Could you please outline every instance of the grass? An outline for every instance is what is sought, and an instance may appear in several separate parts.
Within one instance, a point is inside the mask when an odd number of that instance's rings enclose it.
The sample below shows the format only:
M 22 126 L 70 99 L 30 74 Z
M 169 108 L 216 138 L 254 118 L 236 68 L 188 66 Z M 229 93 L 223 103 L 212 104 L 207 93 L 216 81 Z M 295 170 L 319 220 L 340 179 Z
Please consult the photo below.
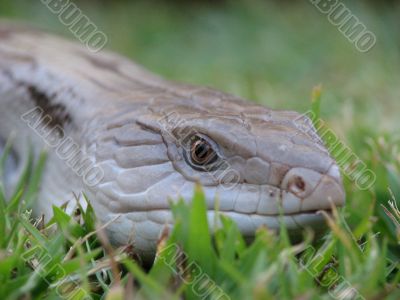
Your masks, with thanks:
M 311 108 L 376 175 L 378 179 L 370 190 L 362 191 L 348 177 L 344 176 L 347 201 L 346 206 L 329 223 L 330 229 L 322 240 L 311 242 L 311 233 L 306 233 L 303 243 L 291 245 L 284 232 L 279 237 L 265 229 L 260 229 L 254 242 L 247 246 L 233 222 L 223 218 L 222 225 L 212 240 L 205 224 L 204 200 L 198 189 L 190 206 L 179 202 L 174 207 L 176 225 L 169 236 L 160 242 L 156 264 L 148 270 L 135 263 L 134 248 L 111 249 L 102 231 L 97 227 L 92 209 L 73 217 L 66 215 L 61 208 L 54 208 L 55 216 L 49 224 L 33 220 L 29 212 L 39 184 L 43 160 L 29 166 L 14 195 L 6 201 L 4 193 L 0 193 L 0 262 L 0 294 L 4 299 L 55 298 L 78 298 L 83 295 L 90 295 L 94 298 L 120 299 L 134 294 L 147 299 L 179 299 L 182 295 L 189 299 L 196 299 L 196 273 L 212 280 L 207 283 L 214 288 L 214 299 L 218 298 L 219 288 L 233 299 L 346 299 L 343 293 L 352 291 L 366 299 L 400 299 L 399 270 L 400 250 L 398 202 L 400 198 L 400 139 L 398 128 L 400 64 L 398 28 L 400 4 L 369 4 L 365 2 L 345 2 L 352 11 L 377 37 L 377 44 L 370 52 L 361 54 L 308 2 L 293 2 L 231 1 L 218 5 L 195 5 L 145 1 L 94 1 L 75 1 L 110 38 L 108 47 L 133 58 L 154 71 L 172 79 L 213 86 L 276 108 L 305 111 Z M 0 16 L 23 19 L 73 38 L 56 17 L 38 2 L 22 0 L 8 1 L 0 0 Z M 314 101 L 310 104 L 310 92 L 316 85 L 312 97 Z
M 266 228 L 260 228 L 254 241 L 247 245 L 234 222 L 221 215 L 221 226 L 212 237 L 210 231 L 214 224 L 207 224 L 205 199 L 200 186 L 196 188 L 191 205 L 181 200 L 173 205 L 175 224 L 170 233 L 165 232 L 160 240 L 154 265 L 148 270 L 144 269 L 135 258 L 134 249 L 130 246 L 113 249 L 109 244 L 102 228 L 97 225 L 94 213 L 90 205 L 85 212 L 79 207 L 74 217 L 65 213 L 63 208 L 53 207 L 54 217 L 45 225 L 42 219 L 32 220 L 30 207 L 36 194 L 45 159 L 44 153 L 34 167 L 32 160 L 15 194 L 7 202 L 4 193 L 0 193 L 0 213 L 3 217 L 0 223 L 0 292 L 3 299 L 85 299 L 89 296 L 95 299 L 179 299 L 183 296 L 187 299 L 333 299 L 398 299 L 400 275 L 398 267 L 400 238 L 398 223 L 400 213 L 392 203 L 385 209 L 387 220 L 376 217 L 376 207 L 369 205 L 352 230 L 345 221 L 351 207 L 346 207 L 342 212 L 334 211 L 334 218 L 326 217 L 331 230 L 320 241 L 312 242 L 312 232 L 305 232 L 303 242 L 292 245 L 282 222 L 281 234 L 277 235 Z M 349 192 L 351 199 L 366 196 L 357 191 Z M 394 170 L 399 174 L 400 168 Z

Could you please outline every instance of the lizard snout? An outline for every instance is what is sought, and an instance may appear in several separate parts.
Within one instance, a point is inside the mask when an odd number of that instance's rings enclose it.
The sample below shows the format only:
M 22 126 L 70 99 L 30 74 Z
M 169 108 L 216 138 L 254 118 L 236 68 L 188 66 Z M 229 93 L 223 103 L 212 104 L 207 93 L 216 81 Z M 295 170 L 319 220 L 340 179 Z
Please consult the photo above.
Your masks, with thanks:
M 302 168 L 291 168 L 285 176 L 281 185 L 281 189 L 293 194 L 301 200 L 301 204 L 300 211 L 304 212 L 320 210 L 330 210 L 332 205 L 339 207 L 344 205 L 345 199 L 345 194 L 342 185 L 342 181 L 338 166 L 334 163 L 325 174 L 322 174 L 313 170 Z

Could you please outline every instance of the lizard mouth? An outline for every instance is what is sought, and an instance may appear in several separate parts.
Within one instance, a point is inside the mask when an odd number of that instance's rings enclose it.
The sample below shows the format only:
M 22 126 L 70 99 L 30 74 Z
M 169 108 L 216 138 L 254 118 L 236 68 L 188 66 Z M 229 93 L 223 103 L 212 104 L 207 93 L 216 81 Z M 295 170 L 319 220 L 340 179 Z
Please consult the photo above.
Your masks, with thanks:
M 232 219 L 237 225 L 240 231 L 245 237 L 254 236 L 256 230 L 262 227 L 265 227 L 272 230 L 280 230 L 282 221 L 289 233 L 301 232 L 308 228 L 312 229 L 315 232 L 323 232 L 327 227 L 326 220 L 324 213 L 328 214 L 328 217 L 332 215 L 331 208 L 327 210 L 313 210 L 295 213 L 280 215 L 271 215 L 249 214 L 232 211 L 221 211 L 217 213 L 227 216 Z M 216 211 L 208 210 L 207 215 L 209 220 L 209 224 L 215 224 L 215 217 Z

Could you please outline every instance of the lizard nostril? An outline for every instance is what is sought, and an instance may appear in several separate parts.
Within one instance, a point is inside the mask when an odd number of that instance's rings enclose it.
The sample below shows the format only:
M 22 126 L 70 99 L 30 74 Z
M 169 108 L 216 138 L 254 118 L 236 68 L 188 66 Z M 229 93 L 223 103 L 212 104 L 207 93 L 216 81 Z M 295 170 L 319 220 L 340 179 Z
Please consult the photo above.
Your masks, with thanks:
M 295 183 L 296 187 L 303 191 L 305 190 L 305 184 L 304 180 L 300 177 L 296 177 L 295 179 Z
M 306 188 L 306 184 L 301 176 L 295 176 L 289 181 L 288 185 L 289 191 L 296 195 L 300 194 L 304 192 Z
M 320 181 L 322 176 L 323 175 L 313 170 L 302 168 L 293 168 L 286 174 L 281 184 L 281 188 L 293 194 L 299 198 L 303 199 L 309 196 L 313 191 Z

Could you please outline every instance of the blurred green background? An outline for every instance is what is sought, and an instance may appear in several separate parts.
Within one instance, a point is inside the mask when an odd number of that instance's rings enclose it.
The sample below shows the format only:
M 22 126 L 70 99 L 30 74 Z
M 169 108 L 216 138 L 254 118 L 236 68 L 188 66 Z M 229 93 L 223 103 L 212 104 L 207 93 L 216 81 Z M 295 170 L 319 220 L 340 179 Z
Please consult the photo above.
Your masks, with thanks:
M 292 109 L 304 111 L 309 107 L 310 92 L 314 85 L 323 84 L 322 116 L 344 140 L 354 128 L 365 128 L 376 133 L 385 131 L 398 132 L 399 127 L 398 114 L 400 110 L 400 4 L 395 1 L 368 2 L 364 1 L 342 1 L 377 37 L 377 44 L 367 53 L 361 53 L 309 1 L 146 1 L 95 1 L 76 1 L 77 6 L 109 37 L 107 48 L 126 55 L 153 71 L 171 79 L 210 86 L 248 98 L 275 108 Z M 19 19 L 62 34 L 72 39 L 76 39 L 39 0 L 0 0 L 0 17 Z

